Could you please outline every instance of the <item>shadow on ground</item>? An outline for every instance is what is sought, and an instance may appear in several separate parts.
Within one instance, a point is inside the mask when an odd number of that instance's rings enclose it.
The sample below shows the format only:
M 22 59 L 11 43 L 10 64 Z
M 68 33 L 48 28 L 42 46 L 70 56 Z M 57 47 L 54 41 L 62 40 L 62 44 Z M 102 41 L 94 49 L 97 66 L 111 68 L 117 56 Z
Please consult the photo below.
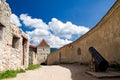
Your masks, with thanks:
M 83 65 L 77 64 L 69 64 L 65 65 L 67 64 L 62 64 L 59 66 L 66 68 L 70 70 L 71 74 L 71 79 L 74 80 L 120 80 L 120 78 L 105 78 L 99 79 L 90 75 L 86 74 L 85 72 L 87 71 L 88 67 Z

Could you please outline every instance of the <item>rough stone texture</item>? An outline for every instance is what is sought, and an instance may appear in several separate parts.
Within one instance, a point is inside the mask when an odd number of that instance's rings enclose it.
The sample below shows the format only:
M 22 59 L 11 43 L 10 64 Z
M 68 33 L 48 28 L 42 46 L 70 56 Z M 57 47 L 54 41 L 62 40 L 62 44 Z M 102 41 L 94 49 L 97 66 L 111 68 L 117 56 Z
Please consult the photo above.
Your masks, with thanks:
M 74 42 L 65 46 L 64 46 L 58 50 L 52 53 L 48 56 L 47 63 L 48 64 L 70 63 L 76 62 L 83 63 L 87 63 L 91 60 L 91 56 L 88 50 L 88 48 L 92 46 L 95 47 L 98 52 L 111 64 L 120 64 L 120 0 L 117 0 L 115 4 L 113 6 L 108 12 L 96 26 L 87 33 Z
M 0 49 L 0 71 L 3 71 L 12 69 L 17 70 L 15 69 L 26 68 L 28 65 L 28 56 L 29 46 L 29 42 L 28 37 L 24 34 L 26 33 L 21 32 L 23 31 L 21 30 L 14 25 L 14 24 L 10 22 L 11 11 L 8 4 L 4 1 L 6 0 L 0 0 L 1 1 L 0 6 L 0 26 L 2 29 L 0 30 L 2 30 L 0 34 L 2 38 L 1 40 L 0 38 L 0 46 L 1 44 Z
M 39 45 L 37 46 L 30 45 L 29 56 L 29 64 L 39 64 L 46 63 L 46 60 L 48 56 L 50 53 L 50 46 L 46 43 L 47 42 L 43 39 Z
M 38 60 L 38 61 L 41 65 L 41 63 L 45 63 L 45 62 L 47 58 L 50 53 L 50 47 L 44 46 L 40 47 L 42 46 L 38 46 L 37 48 Z
M 46 64 L 46 60 L 48 56 L 50 53 L 50 47 L 44 39 L 43 39 L 37 47 L 38 60 L 39 63 L 42 64 Z
M 30 45 L 29 50 L 29 64 L 38 64 L 38 58 L 37 60 L 38 55 L 37 52 L 37 48 L 34 46 Z

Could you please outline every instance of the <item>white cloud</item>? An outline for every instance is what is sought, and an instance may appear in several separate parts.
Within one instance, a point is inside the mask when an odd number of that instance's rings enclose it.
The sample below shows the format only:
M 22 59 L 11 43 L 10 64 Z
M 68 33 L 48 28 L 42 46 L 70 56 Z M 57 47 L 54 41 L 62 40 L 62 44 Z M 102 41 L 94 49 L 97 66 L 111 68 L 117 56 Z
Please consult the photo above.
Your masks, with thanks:
M 64 23 L 59 20 L 55 19 L 57 18 L 52 18 L 52 21 L 48 23 L 50 24 L 48 24 L 50 28 L 56 36 L 58 36 L 64 38 L 71 39 L 72 37 L 72 35 L 77 34 L 77 35 L 81 35 L 87 32 L 88 30 L 89 32 L 89 28 L 83 26 L 79 26 L 75 25 L 68 21 L 69 22 Z
M 65 40 L 60 38 L 60 37 L 53 35 L 51 35 L 50 37 L 49 35 L 48 42 L 52 47 L 57 47 L 57 48 L 61 47 L 66 44 L 73 42 L 72 41 L 65 39 Z
M 21 13 L 20 18 L 26 26 L 37 28 L 42 29 L 49 29 L 47 24 L 46 23 L 41 20 L 43 19 L 31 18 L 31 16 L 29 16 L 26 14 L 22 14 Z
M 13 14 L 11 14 L 11 22 L 17 26 L 17 27 L 21 26 L 20 20 L 19 19 L 17 15 Z
M 32 42 L 32 44 L 37 46 L 42 40 L 42 38 L 43 40 L 44 38 L 51 47 L 56 47 L 57 48 L 61 47 L 66 44 L 73 42 L 72 41 L 65 39 L 67 40 L 61 39 L 57 36 L 50 34 L 52 35 L 46 36 L 42 36 L 38 35 L 40 36 L 34 35 L 34 33 L 30 35 L 31 34 L 27 33 L 29 35 Z
M 73 35 L 77 35 L 77 37 L 87 32 L 88 30 L 89 32 L 89 28 L 88 28 L 84 26 L 78 26 L 74 24 L 71 23 L 73 22 L 68 21 L 65 23 L 64 23 L 61 21 L 55 18 L 51 18 L 53 19 L 47 24 L 46 23 L 41 20 L 43 19 L 31 18 L 33 17 L 26 15 L 28 14 L 22 14 L 21 13 L 20 18 L 23 22 L 26 27 L 31 28 L 31 27 L 36 28 L 32 31 L 26 31 L 26 32 L 29 36 L 32 43 L 32 44 L 37 45 L 38 45 L 43 38 L 46 40 L 51 47 L 60 47 L 66 44 L 71 43 L 74 37 L 76 37 Z

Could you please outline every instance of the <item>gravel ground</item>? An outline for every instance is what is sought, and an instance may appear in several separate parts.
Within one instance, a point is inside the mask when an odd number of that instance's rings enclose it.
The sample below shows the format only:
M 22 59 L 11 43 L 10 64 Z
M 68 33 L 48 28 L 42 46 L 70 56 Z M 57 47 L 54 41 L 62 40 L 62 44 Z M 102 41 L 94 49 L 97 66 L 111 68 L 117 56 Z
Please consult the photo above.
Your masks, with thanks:
M 59 65 L 43 66 L 38 69 L 34 70 L 26 71 L 28 72 L 24 73 L 18 74 L 16 78 L 8 79 L 4 79 L 7 80 L 120 80 L 120 78 L 115 78 L 109 79 L 111 78 L 107 79 L 98 79 L 85 73 L 85 72 L 87 69 L 87 67 L 76 64 L 65 64 L 63 65 Z

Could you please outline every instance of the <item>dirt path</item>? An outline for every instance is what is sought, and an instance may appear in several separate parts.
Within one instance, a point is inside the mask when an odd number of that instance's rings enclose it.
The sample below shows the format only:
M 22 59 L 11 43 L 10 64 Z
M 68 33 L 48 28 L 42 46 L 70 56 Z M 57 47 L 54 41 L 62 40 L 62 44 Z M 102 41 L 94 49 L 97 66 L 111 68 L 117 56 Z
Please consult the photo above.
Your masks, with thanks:
M 86 67 L 85 66 L 81 66 L 77 64 L 70 64 L 66 65 L 58 65 L 46 66 L 42 66 L 41 68 L 34 70 L 28 71 L 25 73 L 18 74 L 16 78 L 12 79 L 4 79 L 7 80 L 120 80 L 120 77 L 119 79 L 115 78 L 117 79 L 98 79 L 86 74 L 85 71 L 86 71 Z

